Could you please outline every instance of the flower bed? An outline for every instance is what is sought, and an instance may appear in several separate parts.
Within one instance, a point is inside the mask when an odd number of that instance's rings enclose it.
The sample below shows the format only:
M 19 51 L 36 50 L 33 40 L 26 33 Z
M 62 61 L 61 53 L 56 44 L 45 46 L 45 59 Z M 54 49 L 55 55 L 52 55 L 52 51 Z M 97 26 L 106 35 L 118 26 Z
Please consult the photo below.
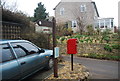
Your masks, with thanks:
M 74 66 L 73 65 L 74 69 L 75 70 L 71 71 L 71 63 L 67 61 L 59 63 L 65 65 L 64 67 L 58 70 L 58 76 L 60 77 L 56 78 L 55 78 L 53 74 L 49 76 L 49 77 L 44 80 L 44 81 L 51 80 L 52 79 L 53 81 L 53 79 L 56 80 L 65 79 L 72 80 L 76 81 L 75 80 L 79 81 L 77 80 L 84 80 L 89 78 L 89 73 L 85 66 L 84 66 L 80 64 L 75 63 L 73 64 Z

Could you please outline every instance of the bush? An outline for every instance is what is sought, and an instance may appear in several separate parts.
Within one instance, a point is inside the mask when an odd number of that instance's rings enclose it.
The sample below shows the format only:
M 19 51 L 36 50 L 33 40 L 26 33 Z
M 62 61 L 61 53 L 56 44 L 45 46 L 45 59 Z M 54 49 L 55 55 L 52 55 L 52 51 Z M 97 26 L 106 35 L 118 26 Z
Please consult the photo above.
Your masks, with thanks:
M 28 34 L 23 38 L 26 40 L 28 40 L 32 42 L 41 48 L 48 49 L 52 49 L 52 44 L 49 42 L 52 40 L 48 39 L 48 35 L 47 34 L 39 33 L 30 33 L 32 34 Z
M 102 34 L 105 35 L 111 34 L 111 30 L 109 29 L 107 29 L 103 31 Z
M 88 35 L 93 35 L 94 33 L 94 29 L 92 25 L 89 25 L 85 28 L 87 28 Z
M 116 33 L 114 33 L 114 35 L 113 33 L 111 37 L 113 41 L 119 41 L 120 40 L 120 36 Z
M 113 47 L 111 48 L 116 49 L 120 49 L 120 45 L 115 44 L 111 46 Z
M 108 44 L 110 40 L 110 37 L 108 36 L 102 36 L 104 37 L 101 39 L 105 40 Z
M 2 9 L 2 20 L 4 21 L 16 23 L 23 24 L 21 25 L 28 26 L 28 28 L 30 24 L 30 20 L 29 19 L 26 15 L 21 12 L 13 12 L 9 10 L 5 9 Z
M 81 40 L 79 41 L 83 43 L 84 41 L 85 40 Z
M 63 37 L 62 36 L 61 41 L 64 41 L 65 39 L 65 37 Z
M 113 49 L 110 45 L 106 44 L 104 47 L 104 49 L 110 52 L 112 52 L 112 48 Z
M 83 36 L 79 35 L 75 35 L 75 36 L 72 37 L 74 38 L 78 38 L 79 39 Z

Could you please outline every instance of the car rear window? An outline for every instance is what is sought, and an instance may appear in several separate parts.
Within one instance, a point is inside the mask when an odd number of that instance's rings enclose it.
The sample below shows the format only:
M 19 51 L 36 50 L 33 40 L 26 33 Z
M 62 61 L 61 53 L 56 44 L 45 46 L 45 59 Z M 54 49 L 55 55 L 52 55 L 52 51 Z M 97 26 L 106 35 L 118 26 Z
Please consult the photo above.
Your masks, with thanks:
M 0 45 L 1 48 L 0 51 L 2 54 L 0 54 L 0 57 L 2 57 L 0 61 L 1 62 L 6 62 L 14 59 L 13 54 L 12 56 L 11 48 L 6 44 L 2 45 Z

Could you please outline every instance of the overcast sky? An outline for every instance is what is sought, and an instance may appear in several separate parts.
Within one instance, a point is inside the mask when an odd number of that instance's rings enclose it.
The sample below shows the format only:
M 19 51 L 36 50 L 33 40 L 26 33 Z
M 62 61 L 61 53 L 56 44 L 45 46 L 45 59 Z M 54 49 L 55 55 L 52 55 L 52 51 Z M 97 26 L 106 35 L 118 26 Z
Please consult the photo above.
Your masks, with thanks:
M 9 4 L 16 2 L 17 2 L 18 11 L 19 10 L 23 11 L 23 12 L 28 14 L 29 16 L 33 16 L 34 12 L 35 7 L 36 8 L 38 3 L 41 2 L 45 5 L 45 7 L 49 13 L 50 16 L 54 16 L 54 13 L 53 9 L 61 0 L 6 0 L 10 3 Z M 112 17 L 116 19 L 114 21 L 116 26 L 117 24 L 118 26 L 118 3 L 120 0 L 93 0 L 91 1 L 95 1 L 97 7 L 100 17 L 106 17 L 104 18 L 108 17 Z

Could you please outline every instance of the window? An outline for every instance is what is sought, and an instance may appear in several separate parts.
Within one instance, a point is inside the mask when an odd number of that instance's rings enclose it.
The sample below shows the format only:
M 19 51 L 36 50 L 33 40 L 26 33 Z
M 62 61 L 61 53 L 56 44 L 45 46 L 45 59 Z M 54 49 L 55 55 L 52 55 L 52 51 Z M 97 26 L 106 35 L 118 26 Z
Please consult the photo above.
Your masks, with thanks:
M 100 28 L 104 28 L 104 20 L 100 20 Z
M 110 22 L 107 18 L 105 21 L 105 26 L 106 28 L 110 27 Z
M 77 22 L 78 21 L 74 20 L 72 22 L 72 27 L 77 27 Z
M 13 47 L 18 57 L 18 58 L 26 56 L 27 54 L 24 49 L 19 47 L 20 46 L 15 46 L 17 47 Z
M 99 23 L 97 22 L 95 22 L 95 28 L 99 28 Z
M 64 8 L 60 8 L 60 15 L 63 15 L 64 13 Z
M 111 19 L 111 27 L 113 27 L 113 19 Z
M 39 51 L 38 48 L 29 43 L 25 43 L 21 42 L 22 43 L 17 43 L 11 44 L 14 46 L 19 45 L 23 47 L 24 49 L 25 47 L 24 51 L 27 50 L 29 52 L 33 51 L 38 52 Z
M 80 7 L 80 11 L 83 12 L 87 11 L 86 10 L 86 5 L 81 5 Z
M 68 27 L 68 23 L 66 21 L 65 26 L 67 29 Z
M 0 47 L 3 49 L 0 49 L 0 50 L 2 53 L 1 55 L 0 53 L 0 57 L 2 57 L 2 61 L 1 59 L 0 62 L 6 62 L 14 59 L 14 55 L 13 57 L 10 47 L 6 44 L 2 45 L 0 45 Z

